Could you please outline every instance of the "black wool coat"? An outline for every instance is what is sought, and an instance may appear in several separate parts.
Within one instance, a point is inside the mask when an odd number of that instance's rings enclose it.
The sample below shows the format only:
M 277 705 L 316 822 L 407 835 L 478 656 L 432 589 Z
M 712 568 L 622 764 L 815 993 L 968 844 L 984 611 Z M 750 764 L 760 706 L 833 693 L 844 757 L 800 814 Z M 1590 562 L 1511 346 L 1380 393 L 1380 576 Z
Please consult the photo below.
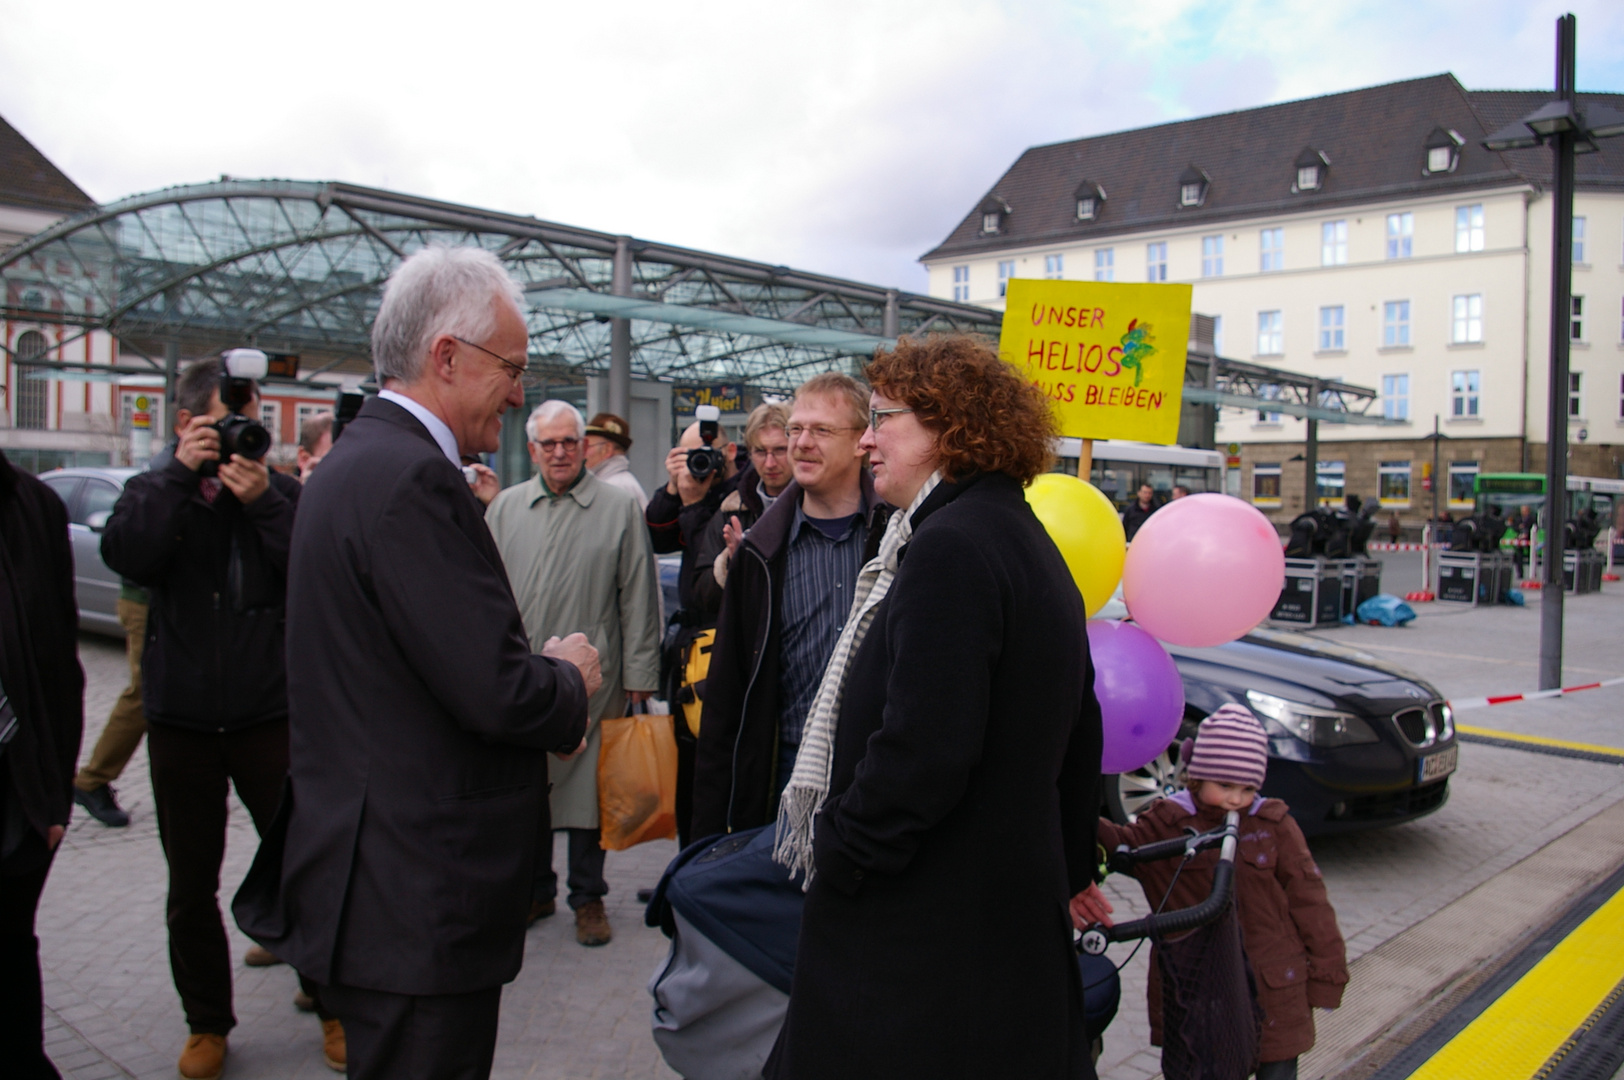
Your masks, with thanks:
M 68 824 L 72 808 L 72 786 L 82 732 L 84 678 L 77 654 L 77 613 L 67 511 L 60 498 L 36 478 L 17 469 L 0 452 L 0 685 L 11 701 L 19 725 L 0 759 L 0 798 L 8 798 L 23 821 L 7 822 L 13 849 L 0 871 L 19 874 L 34 871 L 47 858 L 46 837 L 50 826 Z
M 1067 900 L 1091 883 L 1102 739 L 1081 599 L 1057 550 L 1010 476 L 989 474 L 939 485 L 918 511 L 893 584 L 850 666 L 837 732 L 831 789 L 814 829 L 816 875 L 807 894 L 788 1015 L 765 1075 L 770 1078 L 1093 1078 Z
M 573 751 L 587 729 L 587 699 L 580 673 L 570 663 L 532 654 L 498 550 L 465 480 L 417 419 L 393 402 L 375 398 L 364 405 L 306 487 L 294 535 L 288 591 L 290 782 L 283 803 L 233 906 L 239 927 L 297 970 L 316 981 L 410 995 L 458 994 L 500 986 L 519 972 L 547 784 L 546 751 Z

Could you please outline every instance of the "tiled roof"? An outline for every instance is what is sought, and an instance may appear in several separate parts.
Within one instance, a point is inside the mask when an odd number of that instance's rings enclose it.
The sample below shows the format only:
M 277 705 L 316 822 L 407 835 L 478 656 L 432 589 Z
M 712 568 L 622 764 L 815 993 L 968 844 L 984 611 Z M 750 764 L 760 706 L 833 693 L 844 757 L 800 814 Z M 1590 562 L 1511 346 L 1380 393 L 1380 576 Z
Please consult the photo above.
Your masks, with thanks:
M 1194 227 L 1241 218 L 1427 194 L 1547 181 L 1551 170 L 1548 149 L 1495 154 L 1480 146 L 1486 135 L 1538 107 L 1555 95 L 1539 91 L 1466 91 L 1450 73 L 1324 96 L 1027 149 L 941 244 L 921 258 L 969 255 L 1017 246 L 1062 243 L 1169 227 Z M 1579 157 L 1578 185 L 1624 190 L 1624 138 L 1601 141 L 1601 152 Z M 1442 128 L 1462 138 L 1457 167 L 1448 174 L 1424 175 L 1427 140 Z M 1319 191 L 1294 192 L 1295 163 L 1307 151 L 1319 151 L 1331 162 Z M 1107 196 L 1093 221 L 1077 221 L 1075 195 L 1084 180 L 1099 185 Z M 1179 207 L 1179 179 L 1193 168 L 1211 178 L 1200 206 Z M 993 196 L 1009 206 L 998 234 L 982 234 L 982 205 Z M 1624 111 L 1624 95 L 1580 95 L 1582 101 L 1597 99 Z
M 0 117 L 0 203 L 15 206 L 59 212 L 74 212 L 94 207 L 96 203 L 12 126 Z

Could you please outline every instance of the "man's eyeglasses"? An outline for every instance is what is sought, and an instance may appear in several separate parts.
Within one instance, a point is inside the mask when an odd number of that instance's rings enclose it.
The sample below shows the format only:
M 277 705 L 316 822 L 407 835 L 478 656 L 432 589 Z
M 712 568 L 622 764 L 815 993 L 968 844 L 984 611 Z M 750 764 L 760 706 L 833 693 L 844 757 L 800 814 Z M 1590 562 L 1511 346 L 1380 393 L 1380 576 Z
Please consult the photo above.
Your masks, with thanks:
M 533 442 L 545 454 L 551 454 L 561 448 L 568 453 L 573 453 L 583 440 L 571 437 L 556 439 L 546 439 Z
M 837 434 L 857 431 L 861 429 L 846 427 L 808 426 L 793 424 L 785 427 L 785 434 L 792 443 L 800 438 L 804 434 L 808 434 L 817 442 L 824 442 L 834 438 Z
M 790 451 L 788 446 L 778 448 L 756 447 L 751 448 L 750 453 L 753 457 L 765 459 L 774 458 L 783 459 L 788 458 Z
M 914 409 L 907 407 L 894 407 L 896 408 L 878 409 L 871 408 L 869 412 L 870 427 L 877 432 L 889 416 L 904 413 L 912 413 Z
M 452 335 L 455 340 L 486 354 L 498 362 L 513 382 L 527 389 L 540 387 L 543 383 L 542 374 L 530 372 L 527 367 L 516 363 L 471 341 Z

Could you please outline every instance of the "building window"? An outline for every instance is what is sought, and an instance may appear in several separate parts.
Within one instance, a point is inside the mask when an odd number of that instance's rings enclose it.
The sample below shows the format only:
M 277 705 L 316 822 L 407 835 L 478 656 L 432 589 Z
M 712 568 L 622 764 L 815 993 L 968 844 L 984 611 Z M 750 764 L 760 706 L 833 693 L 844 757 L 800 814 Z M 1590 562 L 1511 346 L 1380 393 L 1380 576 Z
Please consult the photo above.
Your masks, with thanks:
M 1567 415 L 1571 418 L 1581 418 L 1584 414 L 1582 410 L 1582 373 L 1570 371 L 1568 378 L 1568 402 Z
M 1151 282 L 1165 282 L 1167 278 L 1167 242 L 1154 242 L 1147 244 L 1147 280 Z
M 1383 324 L 1383 347 L 1406 347 L 1411 344 L 1410 333 L 1410 301 L 1385 301 Z
M 1110 248 L 1097 249 L 1094 254 L 1094 280 L 1106 282 L 1114 281 L 1114 249 Z
M 1260 312 L 1258 316 L 1257 354 L 1267 356 L 1283 354 L 1283 315 L 1280 310 Z
M 1579 341 L 1584 340 L 1583 325 L 1584 296 L 1575 295 L 1570 297 L 1570 340 Z
M 1452 153 L 1450 147 L 1433 147 L 1428 150 L 1427 163 L 1427 171 L 1433 173 L 1446 172 L 1450 169 Z
M 1000 214 L 995 211 L 982 213 L 982 232 L 985 234 L 994 234 L 999 231 L 1000 221 Z
M 959 302 L 967 302 L 970 296 L 969 285 L 969 266 L 953 266 L 953 300 Z
M 1253 503 L 1278 506 L 1281 501 L 1281 466 L 1277 464 L 1256 464 L 1253 468 Z
M 1202 277 L 1214 277 L 1223 275 L 1223 235 L 1213 235 L 1202 237 Z
M 1015 275 L 1015 264 L 1013 260 L 998 262 L 998 295 L 1002 297 L 1006 296 L 1008 283 Z
M 1576 264 L 1582 264 L 1586 263 L 1585 253 L 1586 217 L 1573 217 L 1572 250 L 1572 262 Z
M 1317 190 L 1320 185 L 1320 167 L 1316 164 L 1297 167 L 1297 188 L 1301 191 Z
M 1341 350 L 1345 348 L 1345 308 L 1340 306 L 1320 307 L 1319 332 L 1319 351 Z
M 1459 148 L 1464 145 L 1464 138 L 1454 129 L 1435 128 L 1423 144 L 1426 151 L 1424 175 L 1428 175 L 1453 172 L 1459 161 Z
M 1316 489 L 1318 502 L 1322 505 L 1339 504 L 1343 502 L 1346 489 L 1345 476 L 1346 470 L 1345 461 L 1333 460 L 1316 462 Z
M 1463 370 L 1451 372 L 1451 416 L 1455 418 L 1477 418 L 1480 414 L 1480 370 Z
M 46 338 L 39 331 L 26 331 L 18 337 L 15 344 L 15 352 L 18 362 L 15 373 L 14 423 L 17 428 L 43 430 L 46 426 L 49 382 L 31 377 L 37 371 L 47 370 L 28 365 L 27 361 L 44 357 L 48 349 Z
M 1484 251 L 1485 241 L 1484 213 L 1482 204 L 1456 207 L 1456 234 L 1455 249 L 1457 253 Z
M 301 438 L 304 425 L 311 420 L 323 414 L 329 414 L 333 411 L 328 406 L 308 403 L 302 403 L 297 406 L 296 413 L 297 426 L 296 433 Z
M 1409 408 L 1409 374 L 1395 374 L 1382 376 L 1382 406 L 1384 418 L 1395 420 L 1408 420 L 1410 415 Z
M 1452 336 L 1451 341 L 1456 344 L 1480 343 L 1483 339 L 1482 326 L 1483 307 L 1481 294 L 1460 295 L 1453 298 Z
M 1269 228 L 1260 231 L 1260 271 L 1265 272 L 1278 271 L 1283 269 L 1283 228 Z
M 1044 257 L 1045 264 L 1044 269 L 1045 277 L 1049 279 L 1061 279 L 1064 275 L 1064 269 L 1063 254 L 1051 254 Z
M 1448 467 L 1448 500 L 1451 508 L 1470 507 L 1474 501 L 1474 483 L 1479 471 L 1479 463 L 1475 461 L 1451 462 Z
M 1378 466 L 1378 497 L 1381 505 L 1399 507 L 1408 505 L 1410 501 L 1410 486 L 1412 463 L 1408 461 L 1380 462 Z
M 1412 254 L 1413 222 L 1413 213 L 1407 212 L 1386 215 L 1386 258 L 1391 259 L 1411 258 Z
M 270 434 L 274 446 L 283 443 L 281 424 L 281 402 L 262 399 L 260 405 L 260 421 Z
M 1201 202 L 1202 185 L 1199 181 L 1183 183 L 1180 188 L 1180 202 L 1182 206 L 1189 207 L 1199 206 Z
M 1257 396 L 1262 399 L 1268 401 L 1277 400 L 1280 396 L 1280 387 L 1275 384 L 1266 384 L 1258 387 Z M 1275 411 L 1259 410 L 1257 420 L 1258 424 L 1280 424 L 1282 413 Z
M 1322 266 L 1343 265 L 1347 264 L 1347 222 L 1343 220 L 1322 223 Z

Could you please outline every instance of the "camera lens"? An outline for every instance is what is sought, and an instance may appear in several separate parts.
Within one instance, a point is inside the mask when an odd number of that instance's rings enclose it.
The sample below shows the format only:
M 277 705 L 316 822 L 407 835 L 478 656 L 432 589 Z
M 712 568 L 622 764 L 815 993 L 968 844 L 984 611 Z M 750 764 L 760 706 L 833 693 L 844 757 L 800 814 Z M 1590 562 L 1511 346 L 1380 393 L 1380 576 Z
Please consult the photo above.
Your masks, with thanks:
M 688 451 L 687 460 L 687 467 L 690 474 L 695 480 L 703 481 L 720 468 L 721 464 L 720 452 L 710 447 L 700 447 Z
M 267 429 L 257 422 L 237 414 L 231 414 L 219 421 L 216 426 L 220 436 L 220 450 L 221 460 L 227 460 L 234 454 L 255 461 L 263 458 L 271 447 L 271 438 Z

